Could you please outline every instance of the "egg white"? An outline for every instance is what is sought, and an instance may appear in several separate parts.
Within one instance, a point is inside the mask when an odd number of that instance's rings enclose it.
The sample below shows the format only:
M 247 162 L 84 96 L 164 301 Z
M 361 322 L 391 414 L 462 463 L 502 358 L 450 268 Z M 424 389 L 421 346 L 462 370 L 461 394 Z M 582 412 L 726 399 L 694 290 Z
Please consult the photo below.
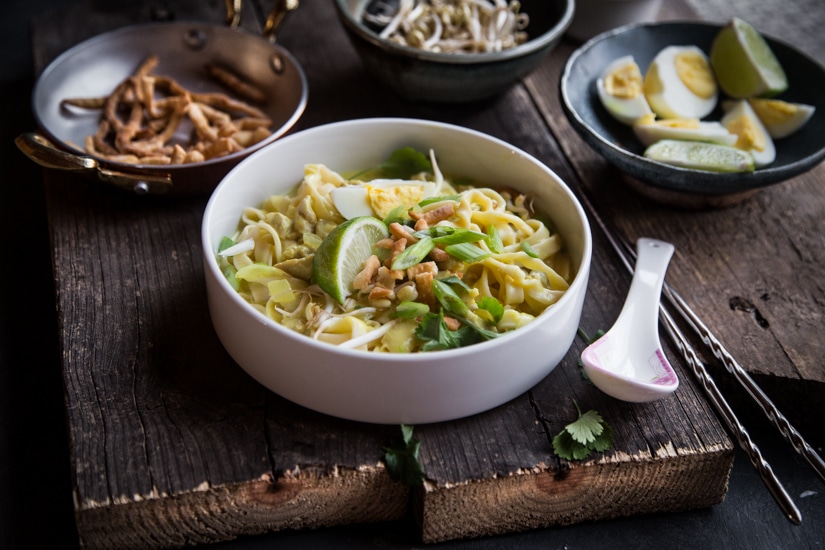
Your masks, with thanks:
M 631 98 L 616 97 L 608 92 L 605 85 L 605 81 L 613 72 L 631 64 L 638 68 L 633 56 L 628 55 L 619 58 L 611 62 L 606 68 L 596 83 L 598 96 L 602 104 L 611 115 L 624 124 L 632 125 L 644 117 L 654 115 L 643 93 Z
M 678 119 L 668 119 L 670 120 L 637 123 L 633 128 L 638 138 L 646 147 L 662 139 L 698 141 L 728 145 L 733 145 L 737 140 L 737 136 L 728 131 L 728 129 L 719 122 L 715 121 L 710 122 L 702 121 L 695 122 L 695 128 L 688 125 L 680 126 L 667 124 Z
M 776 150 L 773 140 L 764 125 L 754 111 L 747 100 L 730 100 L 723 102 L 722 107 L 725 113 L 721 120 L 722 124 L 731 131 L 735 133 L 736 131 L 730 127 L 734 122 L 741 117 L 745 117 L 750 121 L 751 125 L 755 132 L 759 133 L 765 145 L 762 151 L 752 147 L 745 147 L 737 141 L 735 146 L 750 152 L 754 158 L 754 163 L 757 168 L 763 167 L 774 162 L 776 155 Z
M 372 189 L 386 189 L 405 186 L 419 188 L 423 190 L 421 199 L 434 196 L 437 191 L 437 184 L 433 182 L 395 179 L 378 179 L 356 185 L 349 185 L 336 188 L 331 191 L 332 202 L 344 218 L 349 219 L 361 216 L 372 216 L 376 215 L 370 203 L 370 194 Z
M 695 52 L 707 61 L 707 57 L 702 50 L 695 46 L 668 46 L 661 50 L 655 57 L 648 68 L 645 77 L 645 95 L 651 109 L 659 116 L 665 118 L 702 118 L 711 113 L 718 103 L 718 91 L 708 98 L 704 98 L 694 93 L 683 81 L 678 74 L 676 66 L 676 56 L 683 52 Z

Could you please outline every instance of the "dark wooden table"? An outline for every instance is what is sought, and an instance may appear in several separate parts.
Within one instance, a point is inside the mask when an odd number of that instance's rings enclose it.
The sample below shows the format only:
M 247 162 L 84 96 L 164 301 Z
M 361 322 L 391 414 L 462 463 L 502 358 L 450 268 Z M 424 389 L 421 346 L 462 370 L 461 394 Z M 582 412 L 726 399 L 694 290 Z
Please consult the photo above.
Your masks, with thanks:
M 371 545 L 399 547 L 443 541 L 480 547 L 579 543 L 599 547 L 601 526 L 615 526 L 620 541 L 639 540 L 644 525 L 663 524 L 685 545 L 812 546 L 823 542 L 823 486 L 775 435 L 714 362 L 708 362 L 742 415 L 766 433 L 761 441 L 786 466 L 777 470 L 806 517 L 800 528 L 786 522 L 735 447 L 670 343 L 666 350 L 682 376 L 683 386 L 668 399 L 650 405 L 629 405 L 607 398 L 581 379 L 576 359 L 586 342 L 578 341 L 558 369 L 529 393 L 493 411 L 458 421 L 417 427 L 427 483 L 412 491 L 391 481 L 381 465 L 382 449 L 398 428 L 346 422 L 302 409 L 259 387 L 225 354 L 212 331 L 204 300 L 199 228 L 206 197 L 179 199 L 136 197 L 63 173 L 46 171 L 43 191 L 48 229 L 55 294 L 58 360 L 68 437 L 68 482 L 78 539 L 86 547 L 164 547 L 232 540 L 224 545 Z M 366 74 L 338 24 L 330 2 L 307 2 L 290 18 L 278 41 L 297 57 L 309 77 L 311 101 L 298 129 L 338 120 L 375 116 L 411 116 L 461 124 L 502 138 L 540 158 L 572 186 L 591 195 L 602 213 L 629 237 L 653 236 L 673 242 L 678 250 L 667 276 L 805 435 L 820 449 L 825 439 L 815 413 L 825 391 L 820 331 L 825 307 L 821 271 L 825 264 L 823 167 L 757 194 L 746 202 L 725 210 L 685 211 L 655 203 L 631 191 L 616 172 L 584 145 L 567 124 L 559 106 L 558 79 L 565 60 L 578 44 L 565 40 L 537 71 L 496 100 L 469 106 L 411 105 L 386 92 Z M 223 23 L 223 5 L 181 1 L 117 6 L 81 2 L 32 20 L 34 66 L 38 72 L 63 50 L 89 37 L 120 26 L 166 17 Z M 572 401 L 600 411 L 616 430 L 616 448 L 579 464 L 554 457 L 547 438 L 570 420 Z M 608 326 L 618 311 L 630 280 L 596 229 L 594 267 L 581 327 L 589 333 Z M 731 506 L 743 507 L 732 533 L 700 532 L 702 522 L 720 530 Z M 667 2 L 661 19 L 697 18 L 683 2 Z M 737 472 L 751 480 L 746 493 L 730 494 Z M 257 33 L 261 10 L 247 10 L 243 25 Z

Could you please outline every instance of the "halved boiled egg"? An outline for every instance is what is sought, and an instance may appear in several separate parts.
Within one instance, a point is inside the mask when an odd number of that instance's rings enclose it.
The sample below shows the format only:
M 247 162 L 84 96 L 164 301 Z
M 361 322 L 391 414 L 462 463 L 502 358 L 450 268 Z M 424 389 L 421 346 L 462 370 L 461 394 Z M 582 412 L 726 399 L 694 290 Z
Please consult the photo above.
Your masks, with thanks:
M 723 102 L 722 106 L 725 113 L 721 120 L 722 125 L 739 137 L 733 146 L 750 152 L 754 158 L 754 163 L 757 168 L 770 164 L 775 160 L 776 154 L 774 143 L 769 133 L 747 100 L 731 100 Z
M 715 121 L 711 122 L 701 121 L 697 118 L 685 119 L 671 119 L 653 120 L 652 118 L 643 120 L 633 126 L 635 134 L 644 145 L 648 146 L 662 139 L 693 141 L 698 141 L 728 145 L 733 145 L 737 140 L 737 136 L 729 131 L 719 122 Z
M 653 114 L 644 95 L 643 88 L 643 81 L 640 69 L 632 56 L 628 55 L 617 59 L 610 63 L 597 81 L 597 92 L 601 102 L 607 111 L 618 120 L 630 126 L 643 117 Z
M 795 132 L 805 124 L 815 112 L 815 107 L 806 104 L 786 102 L 782 100 L 774 99 L 750 98 L 749 103 L 773 139 L 777 139 L 788 136 Z
M 349 219 L 360 216 L 374 216 L 383 219 L 397 206 L 412 207 L 422 200 L 435 195 L 439 186 L 435 182 L 395 179 L 376 179 L 362 184 L 337 187 L 331 191 L 331 197 L 334 204 L 343 217 Z
M 652 61 L 646 73 L 644 83 L 644 93 L 651 109 L 662 118 L 703 118 L 712 112 L 718 102 L 718 86 L 706 54 L 696 46 L 668 46 L 660 51 Z

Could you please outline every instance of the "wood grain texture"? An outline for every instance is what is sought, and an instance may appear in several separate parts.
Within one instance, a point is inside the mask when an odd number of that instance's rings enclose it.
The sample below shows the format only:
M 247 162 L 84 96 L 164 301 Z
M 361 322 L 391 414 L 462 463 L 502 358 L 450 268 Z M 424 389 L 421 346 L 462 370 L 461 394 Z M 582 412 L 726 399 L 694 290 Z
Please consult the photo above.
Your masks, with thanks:
M 825 254 L 825 223 L 821 217 L 825 207 L 822 183 L 825 178 L 825 164 L 776 186 L 768 187 L 735 204 L 715 208 L 691 209 L 669 204 L 670 197 L 651 197 L 650 188 L 642 189 L 596 153 L 577 135 L 562 112 L 558 84 L 567 58 L 580 44 L 564 41 L 556 54 L 525 80 L 525 85 L 571 165 L 574 177 L 596 205 L 602 216 L 632 241 L 640 237 L 656 237 L 673 243 L 677 248 L 668 270 L 668 282 L 687 301 L 740 363 L 803 434 L 815 441 L 822 441 L 823 431 L 816 418 L 816 404 L 825 399 L 825 372 L 820 333 L 825 315 L 825 287 L 821 273 Z M 692 7 L 680 2 L 665 2 L 659 17 L 663 20 L 697 20 Z M 699 348 L 721 388 L 733 389 L 736 385 L 723 366 Z
M 669 399 L 645 405 L 626 404 L 605 396 L 582 378 L 577 359 L 586 342 L 580 337 L 557 369 L 528 393 L 491 411 L 453 422 L 416 426 L 427 483 L 415 492 L 390 480 L 382 464 L 383 449 L 398 429 L 339 420 L 296 406 L 260 387 L 229 358 L 214 335 L 206 308 L 199 231 L 206 198 L 150 199 L 131 196 L 70 175 L 48 172 L 46 180 L 78 530 L 85 548 L 175 547 L 274 530 L 391 520 L 411 512 L 418 518 L 423 542 L 433 542 L 638 514 L 711 506 L 724 498 L 733 457 L 732 443 L 669 342 L 665 350 L 681 377 L 683 386 Z M 822 169 L 761 193 L 733 209 L 694 212 L 665 208 L 631 191 L 616 172 L 593 154 L 567 125 L 558 102 L 558 80 L 563 63 L 576 44 L 563 42 L 538 71 L 502 96 L 479 105 L 445 107 L 409 104 L 383 90 L 365 71 L 343 33 L 330 2 L 308 2 L 293 15 L 277 40 L 301 62 L 310 83 L 310 100 L 299 128 L 358 117 L 401 116 L 438 120 L 470 127 L 503 139 L 539 158 L 570 184 L 591 190 L 604 214 L 631 237 L 650 235 L 673 241 L 678 248 L 668 277 L 753 372 L 802 383 L 814 382 L 822 366 L 805 337 L 823 309 L 815 266 L 823 265 L 822 246 L 813 232 L 823 208 L 815 190 Z M 102 11 L 95 2 L 34 23 L 35 58 L 39 69 L 69 46 L 104 30 L 165 15 L 221 22 L 223 2 L 144 2 L 123 10 Z M 589 334 L 608 327 L 620 310 L 630 279 L 596 230 L 592 273 L 580 327 Z M 550 440 L 576 415 L 574 402 L 584 410 L 597 409 L 614 428 L 615 448 L 574 464 L 556 458 Z M 736 296 L 755 304 L 770 326 L 763 328 L 752 313 L 729 306 Z M 668 2 L 663 17 L 690 17 L 693 13 L 681 2 Z M 263 6 L 245 11 L 245 28 L 256 30 Z M 779 325 L 792 318 L 798 333 Z M 798 276 L 806 285 L 788 286 Z

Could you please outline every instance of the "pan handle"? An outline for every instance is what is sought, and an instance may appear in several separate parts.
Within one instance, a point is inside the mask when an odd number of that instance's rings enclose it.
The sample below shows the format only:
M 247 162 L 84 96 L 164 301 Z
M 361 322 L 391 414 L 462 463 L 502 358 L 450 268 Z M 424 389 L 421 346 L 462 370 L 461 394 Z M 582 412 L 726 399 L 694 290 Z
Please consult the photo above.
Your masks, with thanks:
M 262 33 L 264 37 L 272 43 L 276 43 L 276 35 L 288 15 L 297 8 L 299 4 L 299 0 L 275 0 L 275 5 L 267 17 Z M 243 0 L 226 0 L 227 15 L 226 20 L 227 25 L 233 28 L 237 28 L 240 24 Z
M 128 174 L 103 167 L 93 158 L 86 156 L 73 154 L 59 149 L 52 144 L 48 139 L 37 133 L 30 132 L 19 135 L 15 141 L 18 148 L 32 160 L 43 167 L 81 173 L 93 174 L 100 180 L 125 190 L 140 194 L 166 194 L 172 189 L 172 181 L 169 175 Z

